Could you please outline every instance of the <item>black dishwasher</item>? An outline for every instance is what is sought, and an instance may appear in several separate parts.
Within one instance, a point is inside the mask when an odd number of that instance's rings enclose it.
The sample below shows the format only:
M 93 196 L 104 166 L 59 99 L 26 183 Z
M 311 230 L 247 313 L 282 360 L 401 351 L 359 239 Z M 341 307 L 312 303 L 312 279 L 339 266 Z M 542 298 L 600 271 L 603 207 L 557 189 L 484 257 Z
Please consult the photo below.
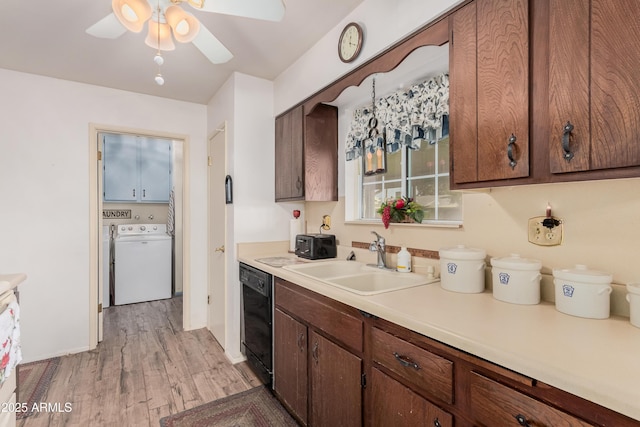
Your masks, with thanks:
M 270 274 L 243 263 L 239 263 L 239 274 L 242 291 L 243 332 L 242 341 L 243 352 L 247 358 L 249 364 L 258 377 L 266 384 L 270 386 L 272 382 L 272 345 L 273 280 Z

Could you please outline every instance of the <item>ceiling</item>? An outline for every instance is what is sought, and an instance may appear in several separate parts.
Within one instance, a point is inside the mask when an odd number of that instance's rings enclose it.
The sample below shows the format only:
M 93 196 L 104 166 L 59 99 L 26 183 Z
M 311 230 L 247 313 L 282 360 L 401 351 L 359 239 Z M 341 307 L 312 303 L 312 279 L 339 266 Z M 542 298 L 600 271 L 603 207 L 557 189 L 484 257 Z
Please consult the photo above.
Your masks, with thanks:
M 190 43 L 185 44 L 177 43 L 175 51 L 163 52 L 165 62 L 161 69 L 166 84 L 159 86 L 153 81 L 159 67 L 152 61 L 156 51 L 144 44 L 146 30 L 140 33 L 128 32 L 115 40 L 95 38 L 84 31 L 111 12 L 111 0 L 2 0 L 0 7 L 0 68 L 29 73 L 202 104 L 206 104 L 234 71 L 270 80 L 276 77 L 341 21 L 364 0 L 284 0 L 286 10 L 284 19 L 278 23 L 198 11 L 184 3 L 182 7 L 196 17 L 235 55 L 228 63 L 216 65 L 211 63 Z

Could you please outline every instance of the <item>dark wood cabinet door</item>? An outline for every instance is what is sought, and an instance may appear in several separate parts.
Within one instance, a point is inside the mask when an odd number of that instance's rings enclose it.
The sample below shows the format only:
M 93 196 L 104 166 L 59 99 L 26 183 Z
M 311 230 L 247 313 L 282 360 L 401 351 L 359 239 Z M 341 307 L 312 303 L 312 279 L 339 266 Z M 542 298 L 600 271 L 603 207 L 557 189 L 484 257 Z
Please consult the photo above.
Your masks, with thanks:
M 451 163 L 450 167 L 452 183 L 466 183 L 478 181 L 478 139 L 477 116 L 477 76 L 476 63 L 477 49 L 476 26 L 476 1 L 464 7 L 451 16 L 450 25 L 450 130 Z
M 447 427 L 453 426 L 453 416 L 428 401 L 399 382 L 391 378 L 374 367 L 371 374 L 370 386 L 372 395 L 371 422 L 374 427 L 398 426 Z
M 304 124 L 305 188 L 304 196 L 306 201 L 338 201 L 338 171 L 337 167 L 338 157 L 338 140 L 337 131 L 338 111 L 336 107 L 323 104 L 318 104 L 310 114 L 306 115 Z
M 529 172 L 529 0 L 476 0 L 455 13 L 451 18 L 450 79 L 450 118 L 454 184 L 528 177 Z
M 550 171 L 554 173 L 608 169 L 640 165 L 640 93 L 640 54 L 637 49 L 640 44 L 640 28 L 637 23 L 640 12 L 640 2 L 633 0 L 623 0 L 612 2 L 605 0 L 551 0 L 550 6 L 549 55 Z M 564 126 L 571 123 L 571 132 L 564 136 Z
M 300 106 L 276 118 L 275 123 L 275 197 L 276 201 L 283 200 L 301 200 L 304 196 L 304 151 L 303 134 L 304 122 L 303 107 Z
M 311 390 L 310 392 L 311 408 L 310 424 L 315 427 L 326 426 L 332 427 L 337 426 L 345 427 L 352 426 L 362 426 L 362 390 L 361 385 L 362 363 L 361 359 L 313 331 L 309 332 L 309 354 Z
M 529 29 L 528 0 L 477 0 L 477 28 L 478 134 L 478 180 L 483 181 L 505 179 L 528 176 L 529 170 Z M 510 145 L 510 140 L 513 136 L 516 140 Z
M 307 423 L 308 406 L 307 347 L 307 328 L 302 324 L 277 308 L 274 312 L 274 384 L 275 392 L 301 422 Z

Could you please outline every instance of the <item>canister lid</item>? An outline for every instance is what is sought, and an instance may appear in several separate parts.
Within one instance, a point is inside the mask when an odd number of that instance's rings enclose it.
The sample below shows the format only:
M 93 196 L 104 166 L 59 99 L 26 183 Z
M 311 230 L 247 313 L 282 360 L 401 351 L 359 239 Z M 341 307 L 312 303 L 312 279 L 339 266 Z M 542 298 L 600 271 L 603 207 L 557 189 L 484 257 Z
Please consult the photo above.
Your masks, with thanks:
M 558 279 L 589 284 L 610 284 L 612 280 L 612 275 L 604 272 L 593 270 L 589 270 L 586 265 L 577 264 L 573 269 L 553 269 L 553 276 Z
M 467 247 L 463 245 L 458 245 L 454 247 L 442 248 L 439 251 L 440 258 L 454 259 L 461 260 L 484 260 L 486 257 L 486 251 L 482 249 L 474 248 Z
M 630 293 L 640 295 L 640 283 L 630 283 L 626 285 L 627 291 Z
M 519 254 L 512 254 L 508 257 L 498 258 L 491 258 L 491 265 L 495 267 L 500 268 L 515 270 L 538 271 L 540 270 L 542 265 L 541 261 L 533 259 L 522 258 Z

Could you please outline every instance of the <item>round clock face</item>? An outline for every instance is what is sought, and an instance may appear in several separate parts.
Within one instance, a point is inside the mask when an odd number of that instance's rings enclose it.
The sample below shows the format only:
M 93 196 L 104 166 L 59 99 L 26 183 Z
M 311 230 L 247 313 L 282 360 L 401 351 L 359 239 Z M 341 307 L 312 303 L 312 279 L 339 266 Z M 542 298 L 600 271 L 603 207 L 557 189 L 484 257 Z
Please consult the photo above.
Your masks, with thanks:
M 338 45 L 338 51 L 340 59 L 344 62 L 352 62 L 358 55 L 362 47 L 363 35 L 362 29 L 357 23 L 349 23 L 344 29 L 340 37 Z

